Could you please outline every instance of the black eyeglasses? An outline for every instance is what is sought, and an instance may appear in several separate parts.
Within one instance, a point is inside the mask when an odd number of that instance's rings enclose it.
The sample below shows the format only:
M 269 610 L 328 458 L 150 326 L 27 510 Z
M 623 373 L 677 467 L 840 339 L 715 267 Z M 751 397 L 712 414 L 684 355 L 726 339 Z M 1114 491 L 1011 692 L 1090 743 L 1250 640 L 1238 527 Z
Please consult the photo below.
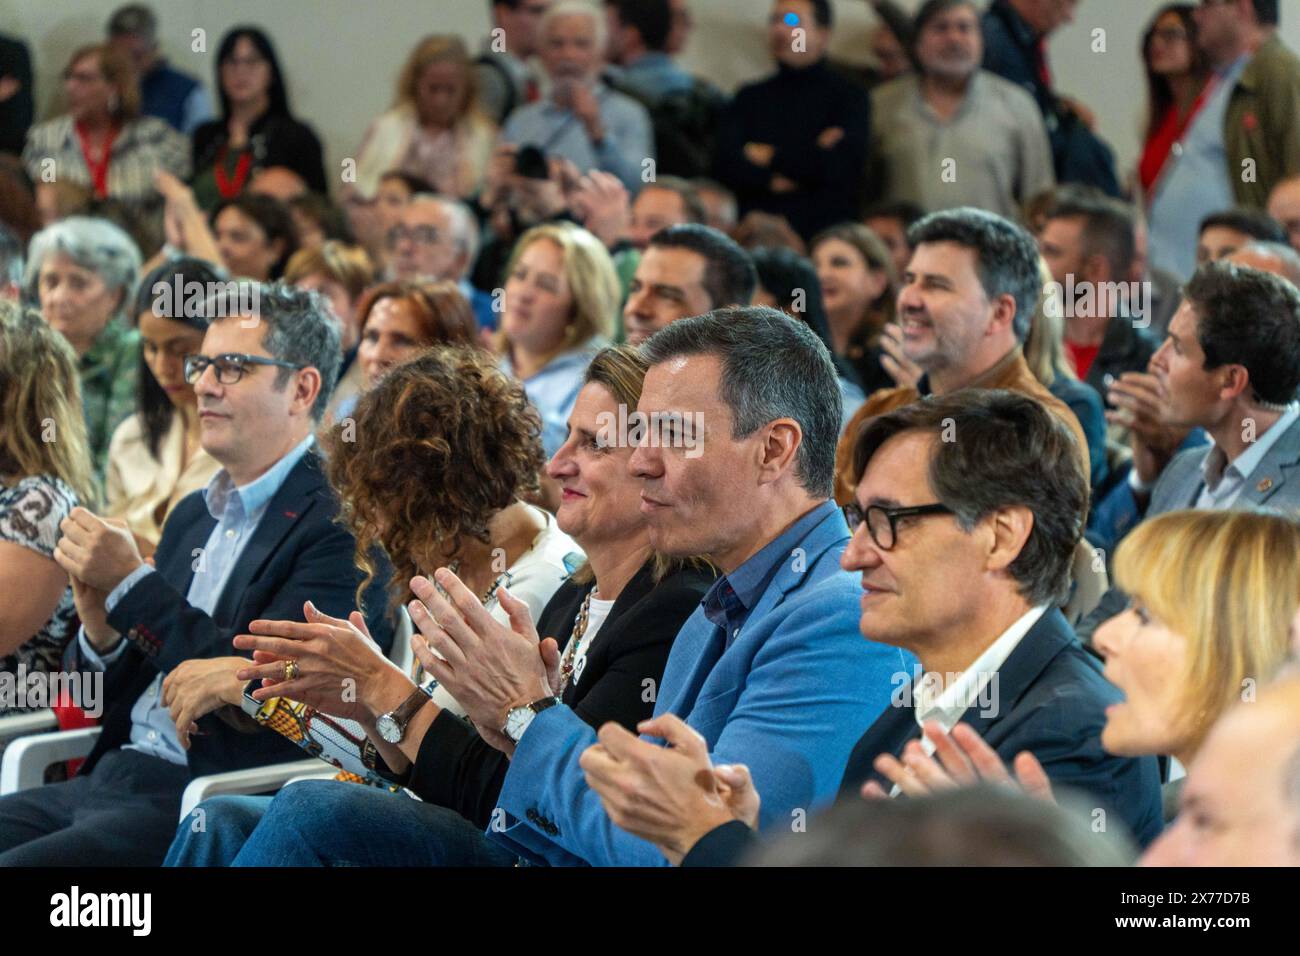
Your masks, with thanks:
M 185 381 L 191 385 L 196 384 L 209 366 L 214 367 L 218 382 L 224 385 L 237 384 L 248 370 L 248 366 L 271 366 L 299 370 L 305 366 L 271 358 L 235 353 L 226 353 L 213 358 L 201 355 L 190 355 L 185 357 L 184 366 Z
M 949 507 L 940 503 L 903 507 L 888 507 L 880 505 L 872 505 L 864 509 L 860 508 L 855 501 L 843 507 L 843 513 L 851 533 L 856 533 L 857 529 L 865 522 L 869 533 L 876 546 L 883 551 L 893 550 L 897 537 L 897 521 L 902 518 L 953 513 Z

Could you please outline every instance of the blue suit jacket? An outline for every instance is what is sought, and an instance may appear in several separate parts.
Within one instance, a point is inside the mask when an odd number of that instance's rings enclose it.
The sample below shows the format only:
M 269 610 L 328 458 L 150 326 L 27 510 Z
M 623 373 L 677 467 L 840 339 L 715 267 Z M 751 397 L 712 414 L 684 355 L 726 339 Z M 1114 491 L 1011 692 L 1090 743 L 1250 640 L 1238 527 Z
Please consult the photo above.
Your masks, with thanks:
M 1098 664 L 1082 647 L 1059 610 L 1050 608 L 1034 625 L 998 671 L 996 693 L 985 710 L 978 702 L 961 717 L 1009 764 L 1020 751 L 1032 751 L 1056 786 L 1078 788 L 1108 814 L 1115 814 L 1145 847 L 1163 827 L 1159 774 L 1155 757 L 1127 758 L 1107 754 L 1099 744 L 1105 707 L 1122 697 L 1102 675 Z M 873 762 L 882 752 L 899 756 L 907 742 L 921 737 L 911 694 L 899 696 L 855 746 L 842 781 L 842 800 L 859 800 L 862 783 L 873 778 L 888 792 L 893 784 L 874 770 Z M 686 866 L 733 865 L 760 843 L 744 823 L 732 822 L 714 829 L 695 845 L 682 863 Z
M 864 640 L 858 629 L 860 584 L 837 564 L 850 536 L 842 515 L 836 510 L 813 527 L 800 544 L 798 559 L 783 562 L 751 612 L 739 635 L 718 655 L 723 636 L 698 608 L 675 639 L 659 690 L 654 714 L 675 713 L 704 737 L 715 763 L 745 763 L 762 797 L 761 828 L 788 828 L 797 810 L 806 814 L 833 798 L 853 744 L 888 704 L 896 673 L 910 673 L 915 660 L 903 651 Z M 497 805 L 505 812 L 504 827 L 489 827 L 488 834 L 530 860 L 555 865 L 668 865 L 656 846 L 617 828 L 610 820 L 577 763 L 582 751 L 595 742 L 595 731 L 570 710 L 558 705 L 537 715 L 512 759 Z
M 129 741 L 132 706 L 159 672 L 166 673 L 187 659 L 248 655 L 233 648 L 232 639 L 258 618 L 302 621 L 303 603 L 310 598 L 323 613 L 344 618 L 355 606 L 355 590 L 362 577 L 354 566 L 354 537 L 335 522 L 337 503 L 322 473 L 320 457 L 309 450 L 285 478 L 231 572 L 211 616 L 189 605 L 186 596 L 195 572 L 196 558 L 216 524 L 200 490 L 185 497 L 168 516 L 155 557 L 157 573 L 145 575 L 125 594 L 108 616 L 109 624 L 124 635 L 129 647 L 105 674 L 103 730 L 82 773 L 89 772 L 104 753 Z M 243 733 L 213 713 L 198 721 L 204 735 L 194 737 L 189 754 L 190 771 L 195 776 L 301 758 L 302 750 L 274 732 Z M 371 635 L 386 652 L 391 646 L 394 632 L 385 610 L 386 564 L 381 564 L 364 602 Z

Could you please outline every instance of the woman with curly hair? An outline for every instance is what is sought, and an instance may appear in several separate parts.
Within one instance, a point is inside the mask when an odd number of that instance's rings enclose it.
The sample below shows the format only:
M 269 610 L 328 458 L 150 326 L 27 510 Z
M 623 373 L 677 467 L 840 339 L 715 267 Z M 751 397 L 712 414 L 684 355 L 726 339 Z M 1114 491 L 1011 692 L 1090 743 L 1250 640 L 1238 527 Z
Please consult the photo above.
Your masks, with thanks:
M 366 576 L 357 590 L 357 605 L 376 575 L 374 556 L 377 544 L 391 563 L 390 610 L 398 616 L 398 642 L 413 629 L 402 603 L 411 598 L 410 579 L 439 567 L 450 567 L 479 595 L 485 608 L 503 621 L 509 620 L 496 595 L 505 586 L 536 616 L 568 574 L 582 562 L 584 554 L 550 514 L 522 500 L 535 489 L 543 461 L 539 437 L 540 425 L 519 384 L 499 369 L 493 356 L 475 347 L 438 346 L 391 370 L 362 398 L 350 418 L 335 425 L 324 439 L 329 480 L 340 501 L 339 519 L 356 539 L 355 561 Z M 173 686 L 166 697 L 185 702 L 173 706 L 180 742 L 187 748 L 193 722 L 223 703 L 243 706 L 246 680 L 235 675 L 250 662 L 244 658 L 222 656 L 191 670 L 191 678 L 208 684 L 202 695 Z M 255 702 L 249 712 L 257 721 L 280 723 L 286 712 L 301 716 L 289 699 Z M 366 737 L 355 705 L 344 714 L 346 728 L 329 721 L 328 736 L 354 740 L 359 754 Z M 435 703 L 454 714 L 465 712 L 444 689 L 426 686 Z M 310 715 L 304 716 L 303 736 L 311 747 Z M 347 770 L 346 755 L 335 761 Z
M 388 779 L 400 782 L 421 798 L 415 801 L 381 787 L 343 786 L 331 781 L 305 782 L 283 791 L 267 812 L 268 797 L 218 797 L 201 804 L 206 823 L 201 836 L 185 821 L 167 858 L 168 865 L 316 864 L 352 859 L 372 865 L 412 865 L 514 862 L 512 857 L 483 838 L 509 767 L 513 741 L 496 727 L 474 727 L 421 698 L 415 684 L 395 671 L 366 639 L 355 615 L 352 623 L 323 617 L 310 624 L 254 628 L 295 638 L 272 642 L 289 649 L 303 671 L 296 684 L 258 689 L 253 695 L 284 693 L 338 714 L 340 674 L 355 675 L 361 723 L 373 728 L 383 714 L 413 699 L 418 705 L 395 745 L 376 731 L 370 735 L 389 768 Z M 716 573 L 704 563 L 669 560 L 653 552 L 639 504 L 640 482 L 627 468 L 634 448 L 606 428 L 622 407 L 636 408 L 647 366 L 637 350 L 621 347 L 604 349 L 592 360 L 569 421 L 569 436 L 546 469 L 564 491 L 555 521 L 585 549 L 589 560 L 559 588 L 539 618 L 513 600 L 514 586 L 501 598 L 513 613 L 507 626 L 495 615 L 485 624 L 495 627 L 569 709 L 594 728 L 612 720 L 629 729 L 652 714 L 655 702 L 645 694 L 645 680 L 660 681 L 676 633 L 698 606 Z M 285 819 L 320 827 L 319 842 L 304 830 L 291 859 L 273 847 L 286 835 Z M 263 648 L 255 656 L 282 673 L 283 659 Z M 427 643 L 415 640 L 421 657 L 429 653 Z M 368 782 L 384 782 L 368 767 Z

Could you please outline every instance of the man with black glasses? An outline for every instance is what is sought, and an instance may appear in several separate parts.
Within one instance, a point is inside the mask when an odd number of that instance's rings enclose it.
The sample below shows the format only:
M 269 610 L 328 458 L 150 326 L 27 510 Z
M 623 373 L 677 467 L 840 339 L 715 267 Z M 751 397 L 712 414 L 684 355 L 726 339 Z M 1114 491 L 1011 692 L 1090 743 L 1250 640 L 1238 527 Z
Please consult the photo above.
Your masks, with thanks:
M 1103 752 L 1100 740 L 1105 708 L 1120 699 L 1057 608 L 1069 592 L 1071 557 L 1082 532 L 1089 491 L 1068 429 L 1035 399 L 1005 390 L 967 389 L 913 403 L 868 422 L 854 448 L 855 491 L 844 512 L 853 533 L 840 567 L 861 575 L 860 631 L 872 640 L 914 653 L 921 666 L 895 683 L 891 704 L 857 742 L 841 782 L 840 799 L 917 795 L 977 776 L 960 744 L 973 731 L 1009 765 L 1025 750 L 1035 755 L 1052 784 L 1083 790 L 1097 829 L 1126 829 L 1146 845 L 1162 828 L 1159 778 L 1154 757 L 1128 758 Z M 763 794 L 744 767 L 711 767 L 708 754 L 685 747 L 626 760 L 616 747 L 584 753 L 582 766 L 613 820 L 631 833 L 684 854 L 683 865 L 716 865 L 734 861 L 757 840 L 751 827 Z M 720 780 L 719 797 L 698 781 Z M 703 837 L 700 820 L 714 822 Z
M 341 358 L 338 332 L 316 294 L 280 286 L 244 287 L 205 306 L 211 319 L 200 353 L 186 358 L 186 377 L 197 393 L 202 447 L 223 465 L 206 489 L 181 500 L 166 521 L 153 566 L 144 563 L 127 528 L 77 507 L 63 523 L 54 559 L 70 574 L 82 628 L 64 663 L 69 670 L 103 671 L 104 727 L 81 772 L 72 780 L 0 797 L 0 865 L 158 865 L 174 835 L 182 792 L 192 777 L 299 758 L 300 750 L 276 733 L 244 734 L 218 712 L 200 720 L 187 749 L 178 738 L 172 714 L 179 695 L 210 694 L 234 704 L 243 694 L 231 678 L 232 636 L 245 632 L 253 619 L 300 619 L 307 600 L 327 615 L 348 616 L 361 575 L 353 569 L 354 538 L 333 521 L 337 510 L 314 449 L 314 434 L 338 373 Z M 380 646 L 391 646 L 392 628 L 377 615 L 367 622 Z M 382 609 L 386 575 L 379 574 L 366 607 Z

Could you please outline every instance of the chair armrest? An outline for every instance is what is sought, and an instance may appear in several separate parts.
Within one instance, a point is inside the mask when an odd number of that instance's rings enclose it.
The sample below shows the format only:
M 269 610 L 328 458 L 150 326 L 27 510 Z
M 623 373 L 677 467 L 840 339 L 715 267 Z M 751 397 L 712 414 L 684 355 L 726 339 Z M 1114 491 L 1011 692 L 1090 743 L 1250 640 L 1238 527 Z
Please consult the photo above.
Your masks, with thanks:
M 295 778 L 320 771 L 325 772 L 327 776 L 333 776 L 338 771 L 314 758 L 203 776 L 193 779 L 184 790 L 181 801 L 180 820 L 184 820 L 197 805 L 210 797 L 232 794 L 256 794 L 278 789 Z
M 45 769 L 55 763 L 89 755 L 102 728 L 97 726 L 21 737 L 8 745 L 0 758 L 0 796 L 43 785 Z
M 58 726 L 56 715 L 52 709 L 40 709 L 8 716 L 0 718 L 0 752 L 10 743 L 16 739 L 38 733 L 57 730 Z

